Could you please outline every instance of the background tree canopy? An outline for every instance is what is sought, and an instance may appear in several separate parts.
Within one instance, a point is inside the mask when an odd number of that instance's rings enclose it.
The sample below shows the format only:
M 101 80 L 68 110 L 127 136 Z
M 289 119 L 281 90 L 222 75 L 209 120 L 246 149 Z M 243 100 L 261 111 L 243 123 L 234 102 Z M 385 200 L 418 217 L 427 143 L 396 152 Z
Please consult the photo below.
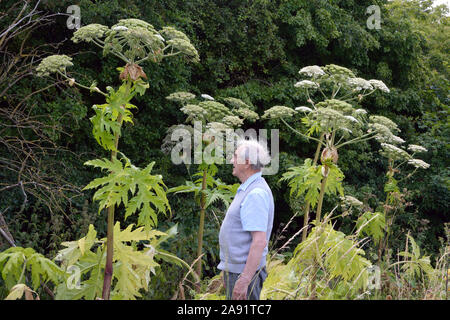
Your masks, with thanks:
M 183 122 L 184 116 L 176 105 L 165 99 L 171 92 L 184 91 L 221 97 L 232 95 L 253 106 L 259 115 L 274 105 L 299 106 L 307 99 L 292 87 L 300 68 L 309 65 L 337 64 L 350 69 L 362 78 L 382 80 L 392 90 L 389 95 L 375 94 L 363 101 L 363 107 L 370 112 L 388 117 L 399 125 L 401 138 L 409 144 L 419 144 L 428 149 L 422 159 L 432 165 L 406 182 L 408 204 L 396 220 L 393 233 L 406 235 L 408 229 L 426 253 L 436 255 L 441 245 L 450 205 L 449 176 L 449 105 L 450 41 L 449 10 L 444 6 L 433 7 L 431 0 L 390 1 L 378 0 L 263 0 L 243 1 L 197 0 L 193 1 L 155 0 L 80 0 L 81 24 L 99 23 L 110 26 L 124 18 L 139 18 L 157 27 L 173 26 L 186 33 L 200 54 L 200 63 L 194 65 L 177 58 L 157 64 L 147 61 L 143 67 L 151 85 L 144 96 L 134 98 L 140 107 L 134 125 L 125 125 L 122 139 L 124 152 L 139 166 L 155 160 L 154 171 L 162 175 L 169 187 L 181 185 L 189 176 L 185 166 L 175 166 L 160 148 L 169 126 Z M 0 3 L 0 49 L 2 56 L 0 78 L 0 210 L 17 244 L 24 247 L 28 246 L 45 255 L 52 256 L 60 243 L 86 234 L 89 223 L 94 223 L 99 233 L 106 234 L 106 223 L 97 216 L 97 203 L 91 203 L 92 193 L 80 190 L 99 173 L 82 165 L 88 158 L 108 156 L 92 139 L 88 118 L 92 116 L 91 105 L 100 102 L 96 96 L 33 75 L 40 60 L 51 54 L 65 53 L 73 58 L 73 74 L 87 87 L 96 79 L 100 88 L 118 83 L 114 57 L 102 57 L 101 51 L 84 44 L 75 45 L 69 40 L 74 32 L 66 26 L 67 16 L 63 14 L 73 1 L 29 1 L 22 15 L 30 14 L 30 20 L 16 20 L 23 7 L 21 2 L 6 0 Z M 376 199 L 383 199 L 386 161 L 376 152 L 375 142 L 366 142 L 348 148 L 340 154 L 340 166 L 345 175 L 345 190 L 376 206 Z M 280 169 L 277 175 L 267 177 L 277 202 L 274 232 L 298 210 L 289 198 L 287 185 L 279 182 L 282 173 L 314 152 L 312 145 L 291 133 L 280 123 L 258 121 L 253 128 L 280 128 Z M 169 227 L 178 221 L 180 236 L 166 245 L 180 257 L 192 263 L 195 250 L 194 232 L 198 219 L 193 198 L 169 197 L 173 215 L 160 223 Z M 215 275 L 218 256 L 218 222 L 210 216 L 205 229 L 206 271 L 209 276 Z M 158 286 L 158 281 L 167 281 L 174 286 L 181 280 L 178 274 L 160 271 L 154 291 L 147 293 L 152 298 L 167 298 L 171 291 Z M 381 9 L 381 29 L 368 29 L 366 8 L 377 4 Z M 226 183 L 236 183 L 229 166 L 220 166 L 218 176 Z M 288 230 L 293 235 L 302 225 L 302 218 L 296 217 Z M 404 248 L 405 236 L 394 240 L 394 250 Z M 331 210 L 333 203 L 325 201 L 324 210 Z M 350 222 L 343 219 L 341 228 L 350 228 Z M 14 33 L 7 28 L 16 24 Z

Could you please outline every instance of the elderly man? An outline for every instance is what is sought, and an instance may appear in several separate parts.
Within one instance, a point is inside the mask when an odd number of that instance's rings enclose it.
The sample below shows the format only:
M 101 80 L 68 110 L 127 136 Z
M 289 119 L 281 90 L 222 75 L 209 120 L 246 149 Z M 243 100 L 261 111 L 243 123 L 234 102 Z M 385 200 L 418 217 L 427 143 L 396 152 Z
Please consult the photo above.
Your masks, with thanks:
M 269 163 L 270 158 L 266 149 L 255 140 L 240 140 L 233 156 L 233 173 L 241 182 L 234 199 L 228 209 L 220 230 L 219 238 L 220 250 L 220 262 L 218 269 L 223 270 L 227 299 L 242 299 L 259 300 L 263 283 L 267 276 L 265 267 L 268 248 L 267 246 L 272 229 L 274 213 L 274 203 L 272 193 L 261 172 L 263 165 Z

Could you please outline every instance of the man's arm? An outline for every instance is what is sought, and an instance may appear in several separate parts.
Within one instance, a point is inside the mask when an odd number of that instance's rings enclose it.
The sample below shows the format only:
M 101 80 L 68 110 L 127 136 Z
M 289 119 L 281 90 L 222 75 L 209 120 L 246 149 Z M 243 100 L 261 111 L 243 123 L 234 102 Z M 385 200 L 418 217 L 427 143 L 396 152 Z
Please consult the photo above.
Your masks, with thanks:
M 248 257 L 243 271 L 239 278 L 236 282 L 233 291 L 232 299 L 243 300 L 247 299 L 247 293 L 248 287 L 253 277 L 259 266 L 262 256 L 264 249 L 267 245 L 266 236 L 266 232 L 260 231 L 251 231 L 252 238 L 252 242 L 250 248 Z

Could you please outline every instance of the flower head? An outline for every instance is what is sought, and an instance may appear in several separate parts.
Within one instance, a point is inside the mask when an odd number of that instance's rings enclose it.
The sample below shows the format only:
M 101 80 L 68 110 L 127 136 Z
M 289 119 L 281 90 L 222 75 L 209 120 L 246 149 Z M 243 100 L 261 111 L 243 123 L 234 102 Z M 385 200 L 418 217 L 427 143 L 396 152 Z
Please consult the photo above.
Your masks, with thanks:
M 203 120 L 205 116 L 207 113 L 203 108 L 198 105 L 190 104 L 188 104 L 183 107 L 180 110 L 187 115 L 188 115 L 187 121 Z
M 389 93 L 390 91 L 388 87 L 380 80 L 371 79 L 373 80 L 369 80 L 369 82 L 373 87 L 374 88 L 384 92 Z
M 413 152 L 425 152 L 429 151 L 427 149 L 423 147 L 418 145 L 411 144 L 408 146 L 408 150 L 412 151 Z
M 407 152 L 393 145 L 386 143 L 381 143 L 382 149 L 383 150 L 379 152 L 387 158 L 389 158 L 395 160 L 403 160 L 410 159 L 411 157 Z
M 356 109 L 355 112 L 355 114 L 359 115 L 363 115 L 367 114 L 367 111 L 363 109 Z
M 307 75 L 307 76 L 311 77 L 324 75 L 325 73 L 319 66 L 315 65 L 311 66 L 309 66 L 302 68 L 299 72 L 299 74 Z
M 299 106 L 301 107 L 296 107 L 295 110 L 297 111 L 304 112 L 308 112 L 308 113 L 313 111 L 313 110 L 305 106 Z
M 353 78 L 355 77 L 354 73 L 350 70 L 344 67 L 333 64 L 331 64 L 324 67 L 323 66 L 323 70 L 330 75 L 335 76 L 337 76 L 343 78 Z
M 412 160 L 408 160 L 408 163 L 412 165 L 417 168 L 419 168 L 426 169 L 430 167 L 430 164 L 427 163 L 422 160 L 418 159 L 410 159 Z
M 357 91 L 365 90 L 369 89 L 368 90 L 374 89 L 373 88 L 370 82 L 362 78 L 357 78 L 357 77 L 355 78 L 349 78 L 348 81 L 348 85 Z
M 363 207 L 363 203 L 354 197 L 352 196 L 342 196 L 344 197 L 340 197 L 340 198 L 344 205 L 348 206 L 348 207 L 352 206 L 357 207 Z
M 201 97 L 207 100 L 214 101 L 215 99 L 211 96 L 207 94 L 201 94 Z
M 393 132 L 400 132 L 400 131 L 397 125 L 391 120 L 383 116 L 373 115 L 369 117 L 369 120 L 373 123 L 375 123 L 383 125 Z
M 47 76 L 51 73 L 65 72 L 67 67 L 73 66 L 72 59 L 73 58 L 66 56 L 68 55 L 54 55 L 44 58 L 36 69 L 38 77 L 39 76 Z
M 95 39 L 99 39 L 104 37 L 106 33 L 109 29 L 105 26 L 100 24 L 91 24 L 84 26 L 74 32 L 72 39 L 75 43 L 77 43 L 83 41 L 90 42 L 94 40 Z
M 127 31 L 128 29 L 127 27 L 123 26 L 117 26 L 110 28 L 114 31 Z
M 239 127 L 243 125 L 243 120 L 238 117 L 239 116 L 229 115 L 229 116 L 225 116 L 222 120 L 223 121 L 221 122 L 230 127 Z
M 278 118 L 289 117 L 296 113 L 296 111 L 292 109 L 285 106 L 275 106 L 265 111 L 263 116 L 261 117 L 264 119 L 270 119 L 268 118 L 274 119 Z
M 252 122 L 257 121 L 255 120 L 259 119 L 259 115 L 255 112 L 254 111 L 247 108 L 240 108 L 233 110 L 235 114 L 236 114 L 244 119 L 248 120 Z
M 173 93 L 166 97 L 166 99 L 177 102 L 181 102 L 182 103 L 195 99 L 195 95 L 189 92 L 185 92 L 181 91 L 182 92 L 177 92 Z
M 294 87 L 300 88 L 311 89 L 315 89 L 319 88 L 319 84 L 308 80 L 303 80 L 296 83 L 295 83 Z

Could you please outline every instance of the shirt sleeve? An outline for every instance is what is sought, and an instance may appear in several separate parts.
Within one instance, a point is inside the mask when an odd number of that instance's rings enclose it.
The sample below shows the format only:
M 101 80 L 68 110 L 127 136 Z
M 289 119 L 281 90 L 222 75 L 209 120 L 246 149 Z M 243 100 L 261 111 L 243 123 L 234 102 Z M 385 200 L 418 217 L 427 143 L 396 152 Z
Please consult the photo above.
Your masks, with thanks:
M 260 188 L 256 188 L 248 193 L 244 200 L 241 204 L 241 208 L 240 213 L 243 230 L 248 231 L 262 231 L 266 232 L 268 223 L 269 211 L 269 197 L 268 193 L 264 190 Z

